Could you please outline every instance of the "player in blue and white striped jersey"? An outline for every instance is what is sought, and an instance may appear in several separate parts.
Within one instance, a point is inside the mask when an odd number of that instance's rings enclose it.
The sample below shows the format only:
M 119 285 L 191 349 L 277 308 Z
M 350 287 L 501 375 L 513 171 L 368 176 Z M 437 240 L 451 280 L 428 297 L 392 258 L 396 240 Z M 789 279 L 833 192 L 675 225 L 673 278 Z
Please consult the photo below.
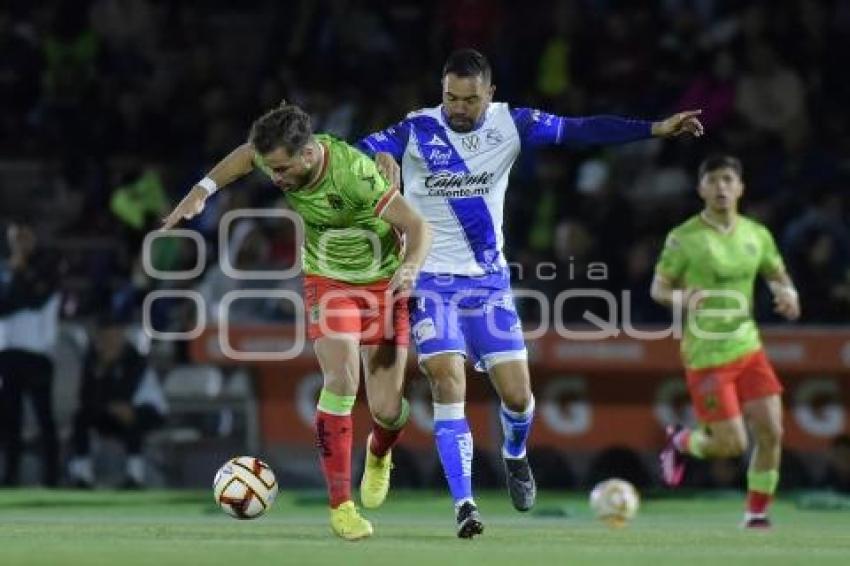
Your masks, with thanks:
M 434 438 L 453 498 L 458 522 L 458 536 L 471 537 L 484 530 L 471 490 L 472 438 L 464 412 L 465 388 L 464 358 L 469 355 L 478 371 L 486 371 L 502 401 L 500 415 L 504 433 L 502 452 L 512 502 L 520 512 L 533 507 L 537 490 L 526 456 L 526 444 L 535 410 L 521 325 L 512 300 L 508 267 L 503 252 L 503 206 L 511 168 L 523 147 L 569 144 L 616 144 L 654 137 L 703 134 L 697 111 L 683 112 L 658 122 L 603 116 L 568 118 L 529 108 L 511 108 L 508 104 L 492 101 L 491 69 L 485 57 L 473 49 L 454 51 L 443 68 L 443 104 L 413 112 L 398 124 L 364 138 L 356 145 L 375 159 L 382 171 L 394 182 L 403 181 L 405 197 L 432 227 L 433 243 L 418 279 L 410 316 L 420 365 L 431 381 L 434 406 Z

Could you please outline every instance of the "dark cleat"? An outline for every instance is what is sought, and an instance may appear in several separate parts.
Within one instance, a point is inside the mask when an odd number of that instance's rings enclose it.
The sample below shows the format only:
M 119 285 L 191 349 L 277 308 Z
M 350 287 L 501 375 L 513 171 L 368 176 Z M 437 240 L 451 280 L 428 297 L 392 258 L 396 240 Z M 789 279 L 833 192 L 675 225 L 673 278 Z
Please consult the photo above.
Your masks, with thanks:
M 741 526 L 743 529 L 752 530 L 769 530 L 772 528 L 772 524 L 770 520 L 767 516 L 746 516 Z
M 457 511 L 457 522 L 458 526 L 457 535 L 460 538 L 470 539 L 483 533 L 484 527 L 476 505 L 471 502 L 465 502 Z
M 528 462 L 527 457 L 519 458 L 504 458 L 503 456 L 507 485 L 514 508 L 521 512 L 527 512 L 534 506 L 536 499 L 536 484 Z

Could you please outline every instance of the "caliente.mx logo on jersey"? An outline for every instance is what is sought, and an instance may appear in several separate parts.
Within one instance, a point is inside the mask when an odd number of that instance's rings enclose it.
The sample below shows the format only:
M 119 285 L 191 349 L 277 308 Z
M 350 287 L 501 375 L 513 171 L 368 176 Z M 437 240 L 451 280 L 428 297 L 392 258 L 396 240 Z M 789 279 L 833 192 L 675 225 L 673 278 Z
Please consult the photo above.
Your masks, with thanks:
M 482 187 L 489 186 L 495 178 L 495 173 L 486 171 L 478 173 L 464 173 L 443 171 L 425 176 L 425 188 L 451 188 L 474 187 Z

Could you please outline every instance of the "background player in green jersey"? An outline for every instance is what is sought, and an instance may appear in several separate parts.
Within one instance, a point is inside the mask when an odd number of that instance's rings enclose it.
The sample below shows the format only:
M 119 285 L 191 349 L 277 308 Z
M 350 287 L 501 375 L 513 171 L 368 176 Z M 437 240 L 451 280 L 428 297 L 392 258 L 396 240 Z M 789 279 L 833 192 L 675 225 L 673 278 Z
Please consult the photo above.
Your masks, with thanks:
M 753 434 L 754 448 L 748 471 L 748 495 L 744 526 L 758 528 L 770 527 L 767 511 L 778 483 L 782 435 L 781 385 L 763 351 L 757 327 L 751 312 L 755 278 L 759 273 L 766 279 L 773 294 L 776 312 L 790 320 L 796 320 L 800 314 L 798 295 L 788 275 L 770 232 L 758 222 L 738 214 L 737 206 L 744 189 L 740 160 L 730 156 L 718 156 L 705 160 L 699 168 L 699 193 L 705 204 L 703 211 L 675 228 L 669 233 L 657 265 L 651 292 L 653 300 L 676 309 L 686 309 L 687 314 L 681 349 L 690 393 L 696 414 L 703 427 L 692 430 L 675 427 L 668 428 L 668 443 L 661 455 L 662 475 L 669 486 L 679 485 L 683 478 L 685 455 L 701 458 L 739 457 L 747 448 L 747 424 Z
M 430 230 L 425 222 L 378 172 L 373 161 L 352 146 L 328 136 L 313 134 L 309 117 L 299 107 L 285 104 L 259 118 L 253 125 L 249 139 L 221 161 L 199 182 L 164 221 L 164 230 L 200 212 L 210 193 L 260 167 L 284 193 L 289 204 L 304 220 L 303 266 L 309 337 L 315 341 L 315 350 L 325 379 L 316 414 L 317 441 L 330 501 L 332 530 L 349 541 L 371 535 L 372 525 L 359 515 L 351 499 L 352 408 L 359 388 L 360 350 L 365 358 L 367 396 L 374 423 L 367 443 L 365 471 L 361 485 L 361 501 L 365 507 L 376 507 L 384 501 L 388 490 L 392 448 L 408 418 L 409 408 L 402 394 L 409 336 L 407 296 L 430 245 Z M 405 236 L 404 247 L 397 231 Z

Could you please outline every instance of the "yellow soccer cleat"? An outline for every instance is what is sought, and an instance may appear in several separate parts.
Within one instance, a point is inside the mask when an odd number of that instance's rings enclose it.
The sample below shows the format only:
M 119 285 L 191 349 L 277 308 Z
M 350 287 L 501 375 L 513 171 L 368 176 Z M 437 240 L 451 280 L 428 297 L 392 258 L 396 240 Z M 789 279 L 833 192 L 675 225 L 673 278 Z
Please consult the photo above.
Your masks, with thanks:
M 389 489 L 392 464 L 391 451 L 381 458 L 377 457 L 371 453 L 369 447 L 371 443 L 371 433 L 367 440 L 367 445 L 365 463 L 360 488 L 361 504 L 366 508 L 376 508 L 383 504 L 386 498 Z
M 349 500 L 343 503 L 336 508 L 330 510 L 331 518 L 331 528 L 336 535 L 344 539 L 352 541 L 368 537 L 373 534 L 373 529 L 371 523 L 359 514 L 353 502 Z

